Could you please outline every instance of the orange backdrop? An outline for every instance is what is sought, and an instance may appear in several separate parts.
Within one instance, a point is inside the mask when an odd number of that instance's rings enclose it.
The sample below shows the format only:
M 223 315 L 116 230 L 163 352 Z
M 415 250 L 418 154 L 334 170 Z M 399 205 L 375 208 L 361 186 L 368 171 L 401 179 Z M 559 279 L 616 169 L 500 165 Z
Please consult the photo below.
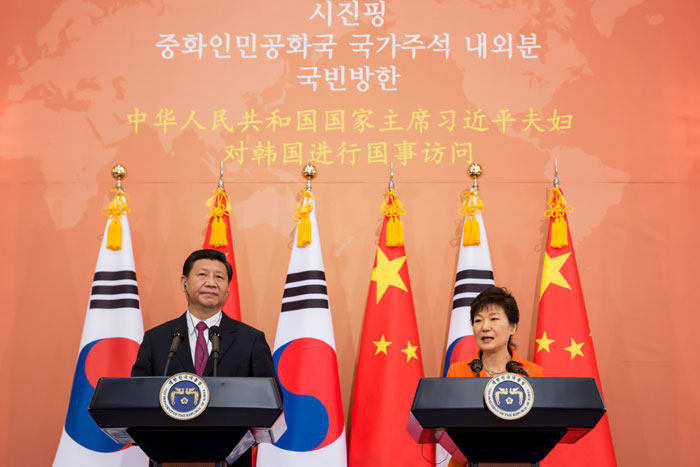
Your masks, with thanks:
M 698 277 L 700 106 L 699 3 L 694 1 L 628 0 L 574 2 L 386 1 L 384 14 L 365 15 L 375 2 L 358 1 L 358 13 L 324 1 L 187 1 L 45 0 L 4 3 L 1 23 L 0 181 L 3 309 L 0 330 L 0 367 L 5 377 L 0 399 L 0 462 L 4 465 L 47 465 L 52 461 L 63 425 L 93 272 L 105 220 L 99 211 L 109 202 L 110 169 L 118 160 L 127 167 L 131 227 L 144 323 L 147 329 L 184 311 L 185 301 L 176 291 L 182 261 L 190 251 L 201 246 L 206 225 L 206 201 L 217 184 L 219 162 L 224 160 L 244 321 L 263 330 L 273 343 L 294 226 L 293 215 L 302 163 L 313 159 L 320 173 L 313 184 L 334 322 L 344 410 L 347 418 L 367 290 L 380 223 L 380 207 L 391 161 L 396 172 L 396 189 L 406 208 L 405 238 L 426 376 L 439 375 L 447 333 L 459 237 L 461 192 L 471 184 L 465 172 L 470 157 L 485 167 L 480 184 L 496 282 L 513 290 L 523 314 L 516 341 L 523 354 L 532 357 L 545 228 L 543 212 L 557 157 L 563 189 L 575 211 L 569 218 L 619 465 L 688 465 L 695 462 L 700 412 L 694 342 L 700 322 L 695 306 L 700 300 Z

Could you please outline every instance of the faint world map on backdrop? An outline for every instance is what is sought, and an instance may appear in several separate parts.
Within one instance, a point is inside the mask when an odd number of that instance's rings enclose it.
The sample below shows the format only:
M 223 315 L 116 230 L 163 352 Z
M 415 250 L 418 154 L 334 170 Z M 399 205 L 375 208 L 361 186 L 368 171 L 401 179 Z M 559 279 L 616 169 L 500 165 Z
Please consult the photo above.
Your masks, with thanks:
M 263 31 L 349 34 L 348 29 L 308 20 L 312 10 L 309 2 L 290 2 L 269 4 L 269 17 L 262 16 L 260 7 L 246 6 L 234 9 L 231 2 L 212 2 L 194 7 L 190 2 L 179 1 L 131 4 L 72 0 L 56 3 L 46 24 L 37 24 L 32 49 L 40 52 L 28 58 L 21 44 L 16 46 L 7 63 L 16 74 L 9 87 L 9 102 L 0 119 L 5 135 L 1 140 L 0 153 L 11 159 L 36 159 L 47 186 L 43 194 L 56 229 L 73 228 L 84 217 L 88 199 L 97 195 L 96 174 L 104 171 L 133 131 L 125 116 L 137 105 L 154 107 L 165 102 L 186 106 L 192 99 L 205 108 L 217 108 L 223 101 L 231 113 L 243 113 L 251 101 L 265 107 L 285 100 L 284 87 L 295 86 L 294 78 L 283 61 L 255 63 L 254 72 L 213 73 L 195 63 L 180 64 L 176 77 L 152 45 L 158 33 L 175 29 L 182 31 L 212 22 L 222 27 L 232 24 Z M 454 47 L 446 68 L 455 67 L 461 77 L 461 86 L 448 91 L 461 94 L 476 108 L 510 108 L 520 112 L 552 104 L 561 88 L 597 72 L 592 64 L 600 58 L 583 55 L 572 36 L 573 21 L 581 16 L 563 1 L 553 2 L 544 10 L 535 2 L 514 7 L 491 2 L 388 2 L 383 31 L 445 31 L 455 38 L 464 36 L 465 25 L 496 24 L 501 30 L 520 31 L 534 26 L 545 45 L 536 64 L 527 60 L 476 62 L 463 47 Z M 155 150 L 171 154 L 178 143 L 190 145 L 213 175 L 221 158 L 221 134 L 204 131 L 193 140 L 176 131 L 169 134 L 152 132 L 138 158 L 146 158 Z M 600 155 L 588 154 L 579 147 L 560 146 L 549 148 L 550 153 L 605 180 L 628 181 L 626 173 L 606 166 Z M 612 2 L 595 1 L 584 6 L 602 40 L 610 37 L 617 21 L 642 0 Z M 598 206 L 596 218 L 588 217 L 581 233 L 586 235 L 605 216 L 605 206 Z M 536 150 L 542 150 L 539 139 L 528 133 L 509 135 L 524 140 Z M 612 206 L 622 198 L 622 187 L 615 195 L 604 200 Z M 663 21 L 663 16 L 648 17 L 649 28 Z M 543 179 L 551 176 L 551 162 L 542 168 Z M 240 18 L 227 23 L 212 18 Z M 418 97 L 404 96 L 422 105 Z M 279 168 L 269 171 L 274 179 Z M 299 19 L 285 24 L 286 17 Z M 230 170 L 242 170 L 232 164 Z

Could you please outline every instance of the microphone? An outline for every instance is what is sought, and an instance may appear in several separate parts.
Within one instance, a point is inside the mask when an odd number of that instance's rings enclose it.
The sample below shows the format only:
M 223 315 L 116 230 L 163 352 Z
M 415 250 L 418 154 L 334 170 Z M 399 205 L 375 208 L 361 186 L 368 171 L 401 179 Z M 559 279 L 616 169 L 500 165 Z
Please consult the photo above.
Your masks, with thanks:
M 480 373 L 483 368 L 483 362 L 479 359 L 475 359 L 471 361 L 470 366 L 471 370 L 475 373 L 476 377 L 480 377 Z
M 524 376 L 529 376 L 529 372 L 521 367 L 521 365 L 517 362 L 512 360 L 508 362 L 507 362 L 505 366 L 507 372 L 518 374 Z
M 214 325 L 209 328 L 209 338 L 212 344 L 213 370 L 213 376 L 217 376 L 218 362 L 219 357 L 220 339 L 220 331 L 219 326 Z
M 169 366 L 173 357 L 186 334 L 185 330 L 179 329 L 171 330 L 172 336 L 171 344 L 167 359 L 163 376 L 167 376 Z

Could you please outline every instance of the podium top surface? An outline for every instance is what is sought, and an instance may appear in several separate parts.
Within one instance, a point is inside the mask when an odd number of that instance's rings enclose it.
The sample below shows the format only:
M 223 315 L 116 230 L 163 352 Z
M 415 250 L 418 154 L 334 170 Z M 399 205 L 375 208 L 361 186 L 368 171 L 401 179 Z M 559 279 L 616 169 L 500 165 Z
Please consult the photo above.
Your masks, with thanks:
M 133 427 L 181 427 L 185 425 L 192 427 L 205 428 L 225 427 L 230 428 L 271 427 L 282 413 L 282 405 L 275 380 L 271 378 L 247 377 L 204 377 L 210 392 L 210 400 L 206 410 L 196 418 L 189 420 L 176 420 L 166 415 L 160 405 L 159 396 L 162 385 L 170 377 L 125 377 L 123 378 L 101 378 L 97 385 L 88 409 L 92 417 L 101 428 Z
M 503 420 L 495 416 L 486 408 L 484 400 L 484 390 L 490 378 L 424 378 L 419 381 L 411 411 L 416 420 L 422 428 L 467 429 L 490 428 L 593 428 L 606 411 L 594 378 L 561 378 L 539 377 L 527 379 L 534 391 L 534 404 L 532 410 L 523 418 L 516 420 Z

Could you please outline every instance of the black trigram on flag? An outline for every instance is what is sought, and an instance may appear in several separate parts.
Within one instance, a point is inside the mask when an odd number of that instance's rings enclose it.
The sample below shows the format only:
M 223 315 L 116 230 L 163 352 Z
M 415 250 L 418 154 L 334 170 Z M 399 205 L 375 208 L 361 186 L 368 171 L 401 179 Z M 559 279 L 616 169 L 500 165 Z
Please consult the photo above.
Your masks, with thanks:
M 138 289 L 135 272 L 126 270 L 124 271 L 100 271 L 95 273 L 90 296 L 89 309 L 106 309 L 129 308 L 140 309 L 140 305 L 138 293 Z
M 281 309 L 282 312 L 304 309 L 317 308 L 328 309 L 329 305 L 324 271 L 314 270 L 287 274 Z
M 469 307 L 474 298 L 481 292 L 494 284 L 493 273 L 491 270 L 484 270 L 466 269 L 468 270 L 459 271 L 456 276 L 453 300 L 453 310 L 463 307 Z

